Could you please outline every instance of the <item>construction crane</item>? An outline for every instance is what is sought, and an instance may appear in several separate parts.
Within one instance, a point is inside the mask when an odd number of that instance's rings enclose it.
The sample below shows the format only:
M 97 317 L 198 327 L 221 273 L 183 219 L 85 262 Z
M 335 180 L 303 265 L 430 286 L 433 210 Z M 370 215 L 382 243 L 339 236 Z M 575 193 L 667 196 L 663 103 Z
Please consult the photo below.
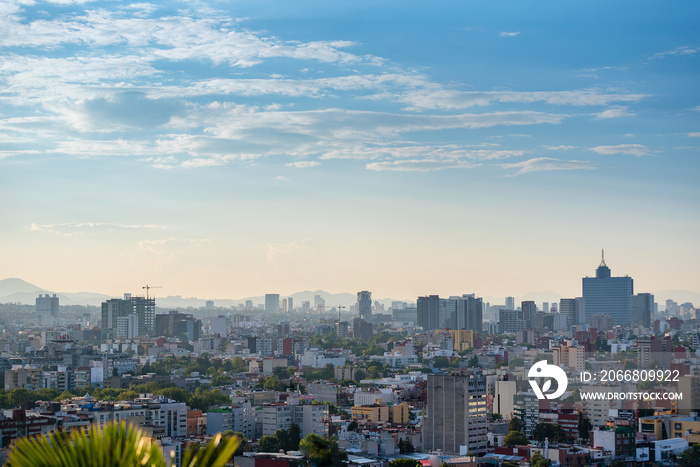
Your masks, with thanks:
M 338 312 L 339 318 L 338 320 L 340 323 L 341 319 L 341 310 L 342 308 L 346 308 L 345 306 L 339 305 L 338 308 Z
M 149 290 L 153 288 L 162 288 L 162 286 L 149 286 L 147 283 L 147 285 L 142 287 L 142 289 L 146 289 L 146 299 L 149 299 Z

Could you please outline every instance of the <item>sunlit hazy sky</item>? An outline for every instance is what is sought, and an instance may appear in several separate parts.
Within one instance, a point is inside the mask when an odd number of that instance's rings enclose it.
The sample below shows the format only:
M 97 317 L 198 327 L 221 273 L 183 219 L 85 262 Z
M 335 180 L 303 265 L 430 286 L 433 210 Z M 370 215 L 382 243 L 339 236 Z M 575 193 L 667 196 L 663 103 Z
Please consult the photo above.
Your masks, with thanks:
M 567 296 L 581 295 L 581 276 L 594 274 L 603 246 L 613 274 L 633 276 L 636 290 L 686 289 L 700 291 L 700 185 L 700 3 L 628 1 L 546 2 L 441 1 L 155 2 L 9 0 L 0 2 L 0 278 L 19 277 L 45 288 L 67 292 L 90 291 L 117 295 L 149 283 L 164 286 L 161 294 L 221 298 L 322 289 L 332 292 L 371 290 L 375 297 L 413 298 L 427 293 L 501 296 L 549 289 Z

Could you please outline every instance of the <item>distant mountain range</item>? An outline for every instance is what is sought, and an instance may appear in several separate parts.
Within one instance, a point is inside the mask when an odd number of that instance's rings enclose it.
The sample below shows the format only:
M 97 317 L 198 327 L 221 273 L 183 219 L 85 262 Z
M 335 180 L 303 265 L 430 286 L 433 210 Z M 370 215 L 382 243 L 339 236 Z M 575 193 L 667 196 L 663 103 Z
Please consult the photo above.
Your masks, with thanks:
M 99 306 L 103 301 L 116 297 L 103 294 L 87 292 L 69 293 L 53 291 L 39 287 L 18 278 L 9 278 L 0 281 L 0 303 L 10 303 L 35 304 L 35 300 L 39 294 L 55 294 L 59 297 L 61 305 L 88 305 Z M 280 299 L 291 296 L 294 301 L 294 307 L 300 307 L 303 301 L 309 301 L 313 308 L 315 295 L 320 295 L 325 301 L 327 309 L 340 306 L 348 308 L 356 303 L 356 293 L 339 293 L 333 294 L 321 290 L 311 291 L 306 290 L 289 295 L 280 295 Z M 686 290 L 661 290 L 654 293 L 656 302 L 664 309 L 666 299 L 671 299 L 679 303 L 690 302 L 696 305 L 700 305 L 700 293 Z M 180 296 L 157 297 L 157 306 L 163 308 L 197 308 L 205 306 L 206 300 L 194 297 L 186 298 Z M 539 291 L 515 297 L 516 305 L 525 300 L 534 300 L 539 306 L 543 302 L 557 302 L 565 296 L 552 291 Z M 264 295 L 235 299 L 215 299 L 214 304 L 218 307 L 231 307 L 251 300 L 255 306 L 264 303 Z M 484 303 L 488 302 L 492 305 L 505 305 L 505 296 L 500 297 L 483 297 Z M 388 298 L 373 298 L 382 304 L 387 310 L 390 306 L 392 301 L 408 301 Z
M 10 303 L 35 304 L 35 300 L 39 294 L 56 294 L 59 298 L 60 305 L 100 305 L 102 301 L 112 298 L 111 296 L 102 294 L 86 292 L 70 293 L 63 293 L 41 288 L 18 278 L 9 278 L 0 281 L 0 303 Z

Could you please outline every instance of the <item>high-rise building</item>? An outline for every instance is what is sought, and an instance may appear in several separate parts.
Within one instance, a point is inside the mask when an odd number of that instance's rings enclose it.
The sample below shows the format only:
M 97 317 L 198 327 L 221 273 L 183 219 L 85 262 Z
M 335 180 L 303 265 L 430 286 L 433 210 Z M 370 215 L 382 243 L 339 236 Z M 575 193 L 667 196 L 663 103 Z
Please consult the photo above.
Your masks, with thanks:
M 287 300 L 287 307 L 286 311 L 289 312 L 293 312 L 294 310 L 294 301 L 293 297 L 288 297 Z
M 441 329 L 456 329 L 456 302 L 452 300 L 440 298 L 439 303 L 439 322 L 438 327 Z
M 440 328 L 440 299 L 438 295 L 429 295 L 431 296 L 418 297 L 417 302 L 417 324 L 422 327 L 424 331 L 432 330 Z
M 371 322 L 372 312 L 372 305 L 371 292 L 367 291 L 361 291 L 357 293 L 357 306 L 360 318 L 368 322 Z
M 522 320 L 523 318 L 525 326 L 528 330 L 533 328 L 533 322 L 535 317 L 537 313 L 537 309 L 536 305 L 534 301 L 522 301 L 521 304 Z
M 575 324 L 585 324 L 587 323 L 585 311 L 585 302 L 583 297 L 575 297 L 576 303 Z
M 245 310 L 249 311 L 253 309 L 253 304 L 252 300 L 246 300 L 245 305 Z
M 642 326 L 648 328 L 650 328 L 652 321 L 652 317 L 654 309 L 654 295 L 649 293 L 640 293 L 631 297 L 631 325 Z
M 346 321 L 337 321 L 336 323 L 335 321 L 335 326 L 336 336 L 339 338 L 345 338 L 349 337 L 349 323 Z
M 482 328 L 483 304 L 481 298 L 476 298 L 474 294 L 464 294 L 461 296 L 452 296 L 447 299 L 442 299 L 437 295 L 433 295 L 422 297 L 418 297 L 417 304 L 417 324 L 425 330 L 444 329 L 466 329 L 481 332 Z
M 189 341 L 197 340 L 201 337 L 202 321 L 194 318 L 193 314 L 183 314 L 176 311 L 171 311 L 167 314 L 160 314 L 156 315 L 156 325 L 155 334 L 159 336 L 172 337 L 184 337 Z
M 427 385 L 427 410 L 423 425 L 423 447 L 426 452 L 441 449 L 446 455 L 464 455 L 468 452 L 480 455 L 486 452 L 487 446 L 486 434 L 487 430 L 486 413 L 486 378 L 480 373 L 453 372 L 449 374 L 428 374 Z
M 354 318 L 353 323 L 353 337 L 358 338 L 363 340 L 367 340 L 371 338 L 373 334 L 372 325 L 361 318 Z
M 124 318 L 133 312 L 133 306 L 131 300 L 121 299 L 111 299 L 101 303 L 102 328 L 106 335 L 105 337 L 115 336 L 118 328 L 118 322 L 119 318 Z
M 506 304 L 505 302 L 506 309 L 510 310 L 514 310 L 515 308 L 515 302 L 514 297 L 506 297 Z
M 522 319 L 522 310 L 520 311 L 503 309 L 499 309 L 498 314 L 498 333 L 515 333 L 526 328 L 526 324 L 524 319 Z
M 277 313 L 279 309 L 279 300 L 280 294 L 265 294 L 265 313 Z
M 559 306 L 561 314 L 566 317 L 566 323 L 569 330 L 576 322 L 576 306 L 577 302 L 575 298 L 561 298 L 560 301 L 560 306 Z
M 589 326 L 596 329 L 600 332 L 603 332 L 612 329 L 613 325 L 613 321 L 611 315 L 601 313 L 597 313 L 590 316 L 588 320 Z
M 325 312 L 325 299 L 320 295 L 315 295 L 314 298 L 314 306 L 317 313 L 321 313 Z
M 539 420 L 539 400 L 532 390 L 528 390 L 527 392 L 517 392 L 513 398 L 513 413 L 521 422 L 521 430 L 528 438 L 532 438 L 532 433 Z
M 120 317 L 117 318 L 117 330 L 116 334 L 117 338 L 132 339 L 139 335 L 138 316 L 136 313 L 131 313 L 126 316 Z
M 482 332 L 482 326 L 483 304 L 481 298 L 476 298 L 474 294 L 463 294 L 462 297 L 450 297 L 450 301 L 455 302 L 456 306 L 456 317 L 454 329 L 462 329 L 471 330 L 477 332 Z
M 291 335 L 291 327 L 289 322 L 282 322 L 278 324 L 277 336 L 280 338 L 284 338 L 292 336 Z
M 146 336 L 153 336 L 155 333 L 155 298 L 149 298 L 134 296 L 129 296 L 132 304 L 132 309 L 138 316 L 139 335 Z
M 633 294 L 633 281 L 631 277 L 611 277 L 611 271 L 605 263 L 604 255 L 601 262 L 597 269 L 595 277 L 586 277 L 582 279 L 583 296 L 585 304 L 585 310 L 587 321 L 593 314 L 610 314 L 614 325 L 631 325 L 631 298 Z
M 59 299 L 54 293 L 52 297 L 48 294 L 43 295 L 39 294 L 35 301 L 35 309 L 40 321 L 48 322 L 49 319 L 59 317 Z

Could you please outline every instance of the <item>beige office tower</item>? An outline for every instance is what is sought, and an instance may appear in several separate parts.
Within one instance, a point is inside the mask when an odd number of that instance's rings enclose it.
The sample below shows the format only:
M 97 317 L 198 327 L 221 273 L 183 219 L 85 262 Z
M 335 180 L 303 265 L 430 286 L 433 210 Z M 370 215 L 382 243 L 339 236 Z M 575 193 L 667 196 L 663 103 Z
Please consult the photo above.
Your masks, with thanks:
M 480 373 L 467 371 L 436 375 L 428 375 L 428 400 L 426 418 L 423 425 L 422 433 L 424 450 L 429 451 L 442 450 L 443 453 L 451 455 L 484 454 L 487 448 L 486 395 L 486 378 Z

